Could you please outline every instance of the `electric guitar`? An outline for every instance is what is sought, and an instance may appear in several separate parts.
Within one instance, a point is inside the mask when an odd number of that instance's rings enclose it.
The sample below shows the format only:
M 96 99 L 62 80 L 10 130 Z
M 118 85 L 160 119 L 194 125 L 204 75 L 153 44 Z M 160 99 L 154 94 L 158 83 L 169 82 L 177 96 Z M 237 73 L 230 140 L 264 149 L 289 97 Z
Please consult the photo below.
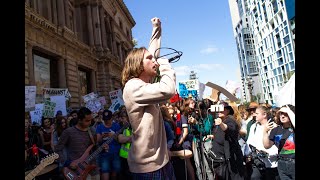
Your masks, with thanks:
M 41 160 L 39 165 L 29 173 L 28 173 L 26 177 L 25 175 L 25 180 L 31 180 L 38 174 L 47 166 L 53 163 L 54 161 L 54 160 L 58 159 L 59 155 L 57 153 L 53 153 L 49 155 L 48 156 Z
M 124 123 L 123 127 L 118 131 L 115 133 L 110 137 L 108 137 L 106 141 L 96 149 L 93 153 L 89 155 L 90 152 L 94 145 L 92 144 L 88 147 L 81 157 L 70 163 L 77 166 L 76 170 L 68 167 L 65 167 L 62 169 L 64 177 L 68 180 L 86 180 L 86 178 L 89 172 L 96 168 L 96 165 L 89 164 L 104 148 L 104 144 L 108 144 L 120 134 L 124 131 L 123 130 L 129 127 L 129 123 Z

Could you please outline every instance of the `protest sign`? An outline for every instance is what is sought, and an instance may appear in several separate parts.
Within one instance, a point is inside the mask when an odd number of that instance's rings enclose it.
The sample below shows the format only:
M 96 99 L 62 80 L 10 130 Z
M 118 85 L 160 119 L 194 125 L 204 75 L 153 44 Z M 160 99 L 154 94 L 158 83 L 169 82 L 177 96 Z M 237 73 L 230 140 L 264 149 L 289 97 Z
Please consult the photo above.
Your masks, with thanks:
M 113 113 L 117 111 L 121 106 L 122 105 L 124 104 L 121 104 L 121 103 L 117 98 L 114 102 L 114 104 L 113 102 L 109 108 L 109 110 Z
M 101 103 L 102 106 L 106 105 L 106 100 L 104 96 L 98 98 L 100 103 Z
M 109 92 L 109 94 L 111 101 L 112 105 L 116 100 L 121 104 L 125 104 L 124 103 L 122 95 L 122 90 L 120 89 L 117 90 Z
M 43 112 L 44 104 L 35 104 L 35 110 L 33 111 L 28 112 L 30 113 L 30 115 L 32 123 L 42 124 L 41 123 L 41 121 Z
M 52 102 L 48 100 L 45 100 L 44 104 L 43 113 L 43 117 L 48 118 L 53 118 L 55 116 L 54 111 L 55 113 L 55 109 L 56 103 L 54 102 Z
M 65 96 L 66 100 L 69 100 L 71 97 L 71 95 L 68 90 L 68 89 L 51 88 L 43 88 L 43 95 L 45 99 L 47 99 L 51 97 L 52 96 Z
M 98 94 L 97 94 L 93 92 L 92 92 L 88 94 L 84 96 L 82 96 L 82 97 L 85 103 L 86 103 L 91 100 L 93 100 L 97 98 L 98 98 Z
M 35 110 L 35 106 L 36 94 L 36 86 L 25 86 L 25 112 L 26 112 L 30 111 Z
M 57 112 L 58 111 L 60 110 L 61 111 L 63 116 L 67 116 L 66 104 L 66 100 L 65 96 L 51 96 L 50 98 L 51 102 L 57 103 L 56 104 L 54 112 L 55 116 Z
M 89 109 L 94 113 L 98 113 L 101 108 L 102 110 L 102 106 L 99 100 L 100 99 L 95 98 L 97 99 L 91 100 L 89 100 L 86 104 L 85 106 Z

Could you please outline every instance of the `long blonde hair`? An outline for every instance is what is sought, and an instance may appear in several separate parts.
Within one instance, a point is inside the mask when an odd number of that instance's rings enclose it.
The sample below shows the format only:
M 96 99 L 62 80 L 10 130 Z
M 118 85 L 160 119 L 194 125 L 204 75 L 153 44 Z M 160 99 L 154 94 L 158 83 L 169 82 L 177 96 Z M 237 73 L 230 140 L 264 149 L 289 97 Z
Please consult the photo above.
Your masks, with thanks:
M 125 61 L 124 68 L 123 68 L 121 76 L 122 76 L 122 85 L 125 86 L 125 85 L 130 79 L 139 77 L 139 76 L 143 71 L 144 70 L 143 65 L 144 53 L 147 49 L 145 47 L 141 47 L 139 48 L 135 48 L 129 52 L 129 53 Z

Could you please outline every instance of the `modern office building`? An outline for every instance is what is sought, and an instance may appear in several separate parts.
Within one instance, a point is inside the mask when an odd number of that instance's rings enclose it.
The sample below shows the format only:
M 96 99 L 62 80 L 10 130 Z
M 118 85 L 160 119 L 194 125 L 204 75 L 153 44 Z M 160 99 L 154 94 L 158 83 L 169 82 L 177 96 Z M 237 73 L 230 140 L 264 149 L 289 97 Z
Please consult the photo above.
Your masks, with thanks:
M 284 85 L 288 80 L 295 70 L 294 38 L 294 33 L 295 29 L 294 22 L 295 17 L 294 8 L 294 0 L 287 0 L 286 2 L 283 0 L 230 0 L 232 3 L 237 2 L 238 6 L 239 15 L 241 18 L 242 23 L 244 23 L 244 16 L 246 19 L 248 30 L 252 36 L 254 52 L 254 58 L 257 65 L 257 72 L 253 67 L 252 71 L 248 70 L 248 72 L 258 73 L 259 78 L 256 78 L 261 82 L 259 86 L 262 87 L 261 99 L 265 102 L 270 104 L 274 103 L 273 93 Z M 244 52 L 238 47 L 240 65 L 241 67 L 242 56 Z M 242 10 L 246 16 L 241 15 Z M 287 7 L 289 10 L 289 15 L 287 12 Z M 241 39 L 244 40 L 245 36 Z M 246 61 L 250 62 L 251 60 Z
M 291 29 L 290 20 L 287 13 L 285 0 L 248 0 L 248 8 L 250 16 L 251 27 L 255 42 L 255 49 L 257 61 L 259 69 L 259 75 L 261 79 L 263 91 L 263 95 L 266 102 L 270 104 L 274 104 L 274 99 L 273 95 L 274 91 L 280 89 L 288 80 L 295 70 L 295 60 L 294 43 Z M 294 10 L 294 3 L 290 10 L 291 13 L 290 16 L 293 20 L 295 15 Z M 287 0 L 288 2 L 292 0 Z
M 105 1 L 99 0 L 84 0 L 80 1 L 72 0 L 25 0 L 25 86 L 36 86 L 37 90 L 36 97 L 36 103 L 42 100 L 42 88 L 67 88 L 72 97 L 68 102 L 68 107 L 78 107 L 83 105 L 83 96 L 89 93 L 94 92 L 106 97 L 107 103 L 110 105 L 109 92 L 121 88 L 121 79 L 120 75 L 123 68 L 124 60 L 127 54 L 133 47 L 131 30 L 136 23 L 122 0 Z
M 236 43 L 238 54 L 240 69 L 241 81 L 242 85 L 241 98 L 241 102 L 248 102 L 253 101 L 255 96 L 259 102 L 265 101 L 261 98 L 262 91 L 261 87 L 261 83 L 258 72 L 258 68 L 256 60 L 254 45 L 254 41 L 253 36 L 250 29 L 251 25 L 248 16 L 247 4 L 245 0 L 229 0 L 229 4 L 232 22 L 234 35 Z

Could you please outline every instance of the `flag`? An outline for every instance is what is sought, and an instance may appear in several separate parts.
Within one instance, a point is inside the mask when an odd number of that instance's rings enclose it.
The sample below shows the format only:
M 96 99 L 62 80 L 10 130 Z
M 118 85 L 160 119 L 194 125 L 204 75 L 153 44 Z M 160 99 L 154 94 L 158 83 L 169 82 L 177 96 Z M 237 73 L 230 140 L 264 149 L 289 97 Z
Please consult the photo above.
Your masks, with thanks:
M 174 103 L 180 100 L 182 100 L 181 96 L 180 98 L 178 91 L 177 93 L 177 90 L 174 96 L 170 98 L 170 103 Z

